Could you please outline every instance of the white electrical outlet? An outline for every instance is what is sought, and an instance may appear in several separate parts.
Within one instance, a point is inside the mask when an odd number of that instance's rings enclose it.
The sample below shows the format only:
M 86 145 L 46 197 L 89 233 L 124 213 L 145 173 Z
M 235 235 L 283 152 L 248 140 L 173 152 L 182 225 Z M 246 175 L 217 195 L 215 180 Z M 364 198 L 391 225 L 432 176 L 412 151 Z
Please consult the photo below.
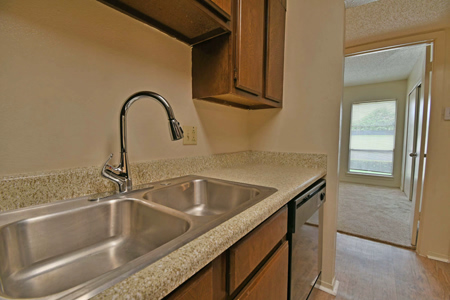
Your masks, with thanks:
M 183 142 L 184 145 L 197 145 L 197 127 L 195 126 L 183 126 L 184 135 Z
M 445 110 L 444 116 L 444 120 L 449 121 L 450 121 L 450 107 L 446 107 Z

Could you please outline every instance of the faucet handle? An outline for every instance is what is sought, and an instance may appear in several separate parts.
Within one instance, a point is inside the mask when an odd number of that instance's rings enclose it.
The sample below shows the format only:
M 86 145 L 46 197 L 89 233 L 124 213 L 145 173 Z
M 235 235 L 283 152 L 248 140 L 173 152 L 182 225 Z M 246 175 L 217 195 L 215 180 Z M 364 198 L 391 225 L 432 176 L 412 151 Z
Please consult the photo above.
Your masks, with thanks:
M 101 174 L 102 173 L 103 175 L 108 167 L 110 168 L 113 167 L 109 165 L 108 162 L 112 159 L 113 155 L 113 153 L 111 153 L 109 157 L 106 161 L 103 166 Z
M 113 155 L 112 152 L 109 157 L 105 163 L 104 164 L 101 173 L 102 176 L 112 181 L 117 184 L 118 184 L 120 193 L 121 192 L 125 192 L 131 189 L 131 179 L 128 178 L 128 173 L 123 171 L 119 164 L 119 166 L 118 167 L 114 167 L 108 164 L 108 162 L 112 159 Z
M 117 175 L 119 175 L 119 169 L 108 164 L 108 162 L 112 159 L 113 155 L 112 152 L 109 157 L 104 164 L 101 171 L 101 175 L 106 178 L 111 180 L 117 183 L 119 182 L 119 178 L 117 178 Z
M 124 173 L 120 165 L 117 167 L 115 167 L 107 163 L 112 159 L 113 155 L 112 152 L 109 157 L 105 163 L 104 164 L 101 172 L 106 178 L 110 178 L 111 177 L 106 174 L 114 174 L 120 176 Z

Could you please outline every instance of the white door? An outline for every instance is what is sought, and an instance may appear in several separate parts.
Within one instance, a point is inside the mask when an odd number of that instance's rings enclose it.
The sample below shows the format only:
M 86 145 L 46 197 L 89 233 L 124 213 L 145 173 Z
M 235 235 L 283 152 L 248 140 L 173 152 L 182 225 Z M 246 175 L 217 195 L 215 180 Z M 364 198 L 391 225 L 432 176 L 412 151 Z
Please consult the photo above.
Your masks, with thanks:
M 407 119 L 407 130 L 405 158 L 404 183 L 404 191 L 406 195 L 411 202 L 413 194 L 415 162 L 417 155 L 417 145 L 418 111 L 418 103 L 420 84 L 408 95 L 408 101 L 407 106 L 408 110 Z

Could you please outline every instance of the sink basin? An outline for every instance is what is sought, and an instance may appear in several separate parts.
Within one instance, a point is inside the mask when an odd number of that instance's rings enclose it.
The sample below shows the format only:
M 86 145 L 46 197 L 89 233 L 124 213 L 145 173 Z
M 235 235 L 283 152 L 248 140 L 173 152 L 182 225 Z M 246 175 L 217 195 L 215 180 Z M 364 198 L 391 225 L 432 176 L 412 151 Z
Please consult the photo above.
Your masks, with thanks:
M 34 298 L 48 296 L 69 289 L 115 269 L 151 251 L 181 235 L 187 231 L 190 226 L 189 222 L 181 218 L 153 209 L 149 205 L 137 200 L 126 199 L 107 202 L 84 208 L 22 220 L 0 228 L 0 279 L 2 292 L 11 298 Z
M 191 215 L 197 216 L 220 215 L 232 210 L 240 205 L 253 199 L 260 194 L 260 190 L 254 187 L 210 179 L 195 179 L 180 184 L 149 192 L 144 195 L 144 199 L 178 210 Z
M 139 271 L 272 194 L 276 189 L 197 176 L 186 176 L 139 186 L 131 191 L 119 194 L 81 197 L 0 213 L 0 299 L 88 299 Z

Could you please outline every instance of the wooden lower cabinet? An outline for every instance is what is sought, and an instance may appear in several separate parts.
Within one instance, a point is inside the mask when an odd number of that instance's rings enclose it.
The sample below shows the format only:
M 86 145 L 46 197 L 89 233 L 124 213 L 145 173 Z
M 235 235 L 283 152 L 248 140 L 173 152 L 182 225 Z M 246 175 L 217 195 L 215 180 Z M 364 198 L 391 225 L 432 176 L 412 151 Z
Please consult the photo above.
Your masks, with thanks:
M 249 276 L 271 253 L 286 235 L 287 229 L 287 209 L 283 208 L 273 215 L 262 224 L 256 228 L 229 249 L 229 290 L 230 294 L 235 292 Z
M 172 300 L 223 300 L 228 299 L 228 295 L 226 287 L 226 266 L 227 262 L 225 253 L 218 257 L 212 262 L 205 267 L 166 297 L 163 299 Z
M 171 300 L 217 300 L 240 299 L 251 299 L 274 300 L 287 299 L 288 285 L 288 244 L 286 240 L 287 226 L 287 207 L 285 206 L 253 230 L 169 295 L 164 299 Z
M 288 268 L 289 250 L 288 243 L 286 240 L 281 246 L 270 258 L 267 262 L 257 273 L 239 294 L 235 299 L 244 300 L 272 300 L 287 299 L 288 285 Z
M 171 300 L 198 300 L 196 299 L 213 300 L 213 269 L 211 265 L 208 265 L 192 278 L 167 298 Z

